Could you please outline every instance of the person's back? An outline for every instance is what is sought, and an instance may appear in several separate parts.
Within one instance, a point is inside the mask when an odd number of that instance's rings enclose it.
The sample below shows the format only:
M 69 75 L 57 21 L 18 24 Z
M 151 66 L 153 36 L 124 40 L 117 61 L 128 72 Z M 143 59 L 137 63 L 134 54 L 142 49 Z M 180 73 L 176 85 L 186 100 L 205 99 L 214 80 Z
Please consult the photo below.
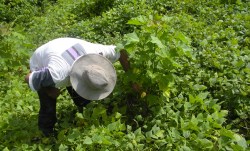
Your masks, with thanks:
M 115 85 L 116 73 L 114 68 L 111 63 L 119 60 L 125 72 L 129 70 L 130 66 L 128 60 L 128 56 L 125 50 L 122 50 L 118 52 L 115 51 L 115 46 L 111 45 L 94 44 L 80 39 L 72 38 L 57 38 L 37 48 L 30 60 L 30 67 L 31 71 L 25 77 L 25 81 L 33 91 L 37 91 L 40 103 L 38 122 L 39 129 L 47 136 L 54 133 L 54 126 L 57 120 L 56 113 L 56 100 L 60 93 L 59 88 L 67 87 L 66 88 L 78 109 L 79 112 L 82 112 L 84 106 L 86 106 L 91 100 L 102 99 L 108 96 L 112 91 Z M 70 70 L 74 70 L 79 72 L 74 72 Z
M 32 72 L 47 68 L 49 70 L 50 74 L 51 75 L 56 87 L 60 87 L 69 86 L 70 84 L 68 75 L 71 68 L 73 61 L 78 58 L 75 58 L 71 59 L 71 57 L 66 57 L 62 54 L 67 53 L 68 48 L 69 49 L 76 44 L 80 44 L 83 49 L 83 50 L 82 54 L 77 57 L 80 57 L 81 55 L 90 54 L 100 54 L 107 58 L 112 62 L 115 62 L 119 57 L 119 53 L 115 53 L 115 46 L 111 45 L 94 44 L 80 39 L 74 38 L 57 38 L 41 46 L 35 51 L 30 60 L 30 69 Z

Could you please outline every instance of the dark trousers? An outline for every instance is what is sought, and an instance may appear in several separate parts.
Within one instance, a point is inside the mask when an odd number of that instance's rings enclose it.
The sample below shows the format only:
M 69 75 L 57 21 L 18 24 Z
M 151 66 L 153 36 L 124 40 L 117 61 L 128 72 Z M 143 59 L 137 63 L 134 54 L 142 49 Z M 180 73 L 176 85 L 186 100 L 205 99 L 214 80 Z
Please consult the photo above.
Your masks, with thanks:
M 41 88 L 38 92 L 38 94 L 40 102 L 40 107 L 38 119 L 38 125 L 40 130 L 47 136 L 53 133 L 53 131 L 56 121 L 57 123 L 56 110 L 56 98 L 53 98 L 48 95 L 46 88 Z M 90 101 L 83 98 L 76 93 L 72 87 L 67 87 L 67 90 L 73 100 L 74 104 L 78 107 L 79 112 L 82 112 L 83 107 L 87 105 Z

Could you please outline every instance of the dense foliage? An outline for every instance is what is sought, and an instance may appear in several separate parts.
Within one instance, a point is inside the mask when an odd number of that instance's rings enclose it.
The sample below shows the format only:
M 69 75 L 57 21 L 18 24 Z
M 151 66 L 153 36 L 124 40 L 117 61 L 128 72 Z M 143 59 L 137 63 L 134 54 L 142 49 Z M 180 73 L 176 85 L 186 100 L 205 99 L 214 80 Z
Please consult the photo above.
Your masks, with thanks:
M 250 3 L 243 0 L 167 0 L 140 0 L 74 0 L 1 0 L 0 5 L 0 53 L 0 98 L 0 150 L 124 150 L 248 150 L 250 142 L 250 38 L 250 20 L 249 13 Z M 117 50 L 125 48 L 129 53 L 132 69 L 125 74 L 119 63 L 115 64 L 118 76 L 118 82 L 112 95 L 102 101 L 93 101 L 84 109 L 83 113 L 77 113 L 76 108 L 65 90 L 59 97 L 57 104 L 57 115 L 59 120 L 56 126 L 59 135 L 55 138 L 47 138 L 42 136 L 37 127 L 37 116 L 39 108 L 39 101 L 36 93 L 32 92 L 23 81 L 25 74 L 29 72 L 28 65 L 29 57 L 38 46 L 54 38 L 67 36 L 81 38 L 93 42 L 117 45 Z M 140 85 L 142 90 L 139 94 L 132 91 L 131 85 L 134 81 Z

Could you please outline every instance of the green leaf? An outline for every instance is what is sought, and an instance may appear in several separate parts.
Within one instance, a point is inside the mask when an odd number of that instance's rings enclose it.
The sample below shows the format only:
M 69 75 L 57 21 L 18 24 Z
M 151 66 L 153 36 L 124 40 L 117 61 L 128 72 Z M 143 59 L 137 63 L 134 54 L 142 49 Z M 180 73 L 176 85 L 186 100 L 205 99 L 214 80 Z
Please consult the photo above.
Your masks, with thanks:
M 152 35 L 151 36 L 151 42 L 155 44 L 160 48 L 164 48 L 164 46 L 158 37 L 156 37 Z
M 192 116 L 191 121 L 189 122 L 191 122 L 193 126 L 197 126 L 198 125 L 198 121 L 196 117 L 193 115 Z
M 112 123 L 108 124 L 107 128 L 108 128 L 109 131 L 121 131 L 125 130 L 125 125 L 121 123 L 120 119 Z
M 128 21 L 127 24 L 134 25 L 143 25 L 143 23 L 136 19 L 132 19 Z
M 5 151 L 9 151 L 8 147 L 6 147 L 2 150 Z
M 103 135 L 98 134 L 94 134 L 91 139 L 93 139 L 91 140 L 95 143 L 97 143 L 101 144 L 103 141 L 102 142 L 103 138 Z
M 198 139 L 198 141 L 204 150 L 205 149 L 212 149 L 213 148 L 213 144 L 210 140 L 206 139 Z
M 106 114 L 106 110 L 108 109 L 104 108 L 105 107 L 100 104 L 98 104 L 98 106 L 93 109 L 92 119 L 93 118 L 94 119 L 98 119 L 98 117 L 102 117 L 101 116 Z
M 81 134 L 78 129 L 74 129 L 72 133 L 68 136 L 68 141 L 70 142 L 74 142 L 74 140 L 78 138 Z
M 160 128 L 156 129 L 158 130 L 152 129 L 154 133 L 154 135 L 155 135 L 157 139 L 162 138 L 164 138 L 164 130 L 161 130 Z
M 191 42 L 191 40 L 181 32 L 176 32 L 175 35 L 176 38 L 180 40 L 184 43 L 189 45 Z
M 173 85 L 174 79 L 173 75 L 171 74 L 166 75 L 158 74 L 157 78 L 156 78 L 158 82 L 160 89 L 163 91 L 167 90 Z
M 123 114 L 121 114 L 118 112 L 116 112 L 115 117 L 116 119 L 120 119 L 122 115 Z
M 127 22 L 127 24 L 134 25 L 143 25 L 147 23 L 147 18 L 144 16 L 138 16 L 138 17 L 131 19 Z
M 130 45 L 131 44 L 138 43 L 140 40 L 136 33 L 134 32 L 132 33 L 130 33 L 124 36 L 126 40 L 126 44 L 124 45 Z
M 228 138 L 234 139 L 234 137 L 235 137 L 233 132 L 224 128 L 223 127 L 220 131 L 220 134 L 223 136 L 230 137 Z
M 238 145 L 244 148 L 247 148 L 247 143 L 245 139 L 241 136 L 240 135 L 235 133 L 234 135 L 234 139 L 235 139 Z
M 112 122 L 114 123 L 110 123 L 107 127 L 109 131 L 113 131 L 118 130 L 117 123 L 118 122 Z
M 204 100 L 205 99 L 206 99 L 209 94 L 209 92 L 202 92 L 204 93 L 200 93 L 199 92 L 198 97 Z
M 185 138 L 189 138 L 190 136 L 190 131 L 185 131 L 184 130 L 183 135 Z
M 168 130 L 169 135 L 174 139 L 179 139 L 180 138 L 180 134 L 178 130 L 176 128 L 172 127 Z
M 193 150 L 188 147 L 189 146 L 183 145 L 185 146 L 181 146 L 181 149 L 184 151 L 191 151 Z
M 208 39 L 205 39 L 200 42 L 201 46 L 205 47 L 208 43 L 207 40 Z
M 68 150 L 68 146 L 64 145 L 65 144 L 60 144 L 59 149 L 59 151 L 67 151 Z
M 86 136 L 83 142 L 83 144 L 91 145 L 93 143 L 91 138 L 87 136 Z
M 195 84 L 193 87 L 194 90 L 198 90 L 199 91 L 207 89 L 207 87 L 203 85 Z

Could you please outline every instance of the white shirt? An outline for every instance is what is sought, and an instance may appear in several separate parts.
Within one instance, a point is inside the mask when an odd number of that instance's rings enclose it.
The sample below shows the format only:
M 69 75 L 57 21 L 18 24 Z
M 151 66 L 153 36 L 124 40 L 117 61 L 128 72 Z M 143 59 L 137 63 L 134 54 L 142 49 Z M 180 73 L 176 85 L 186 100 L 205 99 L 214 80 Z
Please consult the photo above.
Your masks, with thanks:
M 51 41 L 39 47 L 33 54 L 30 60 L 30 69 L 32 72 L 29 78 L 29 85 L 31 89 L 35 91 L 42 86 L 50 86 L 45 84 L 53 80 L 54 86 L 58 88 L 68 86 L 70 86 L 69 74 L 72 65 L 69 63 L 67 61 L 62 55 L 65 51 L 73 46 L 73 45 L 78 44 L 83 47 L 84 51 L 83 55 L 88 54 L 100 54 L 109 59 L 112 63 L 118 60 L 120 56 L 120 53 L 115 52 L 115 45 L 108 45 L 96 44 L 85 41 L 80 39 L 72 38 L 59 38 Z

